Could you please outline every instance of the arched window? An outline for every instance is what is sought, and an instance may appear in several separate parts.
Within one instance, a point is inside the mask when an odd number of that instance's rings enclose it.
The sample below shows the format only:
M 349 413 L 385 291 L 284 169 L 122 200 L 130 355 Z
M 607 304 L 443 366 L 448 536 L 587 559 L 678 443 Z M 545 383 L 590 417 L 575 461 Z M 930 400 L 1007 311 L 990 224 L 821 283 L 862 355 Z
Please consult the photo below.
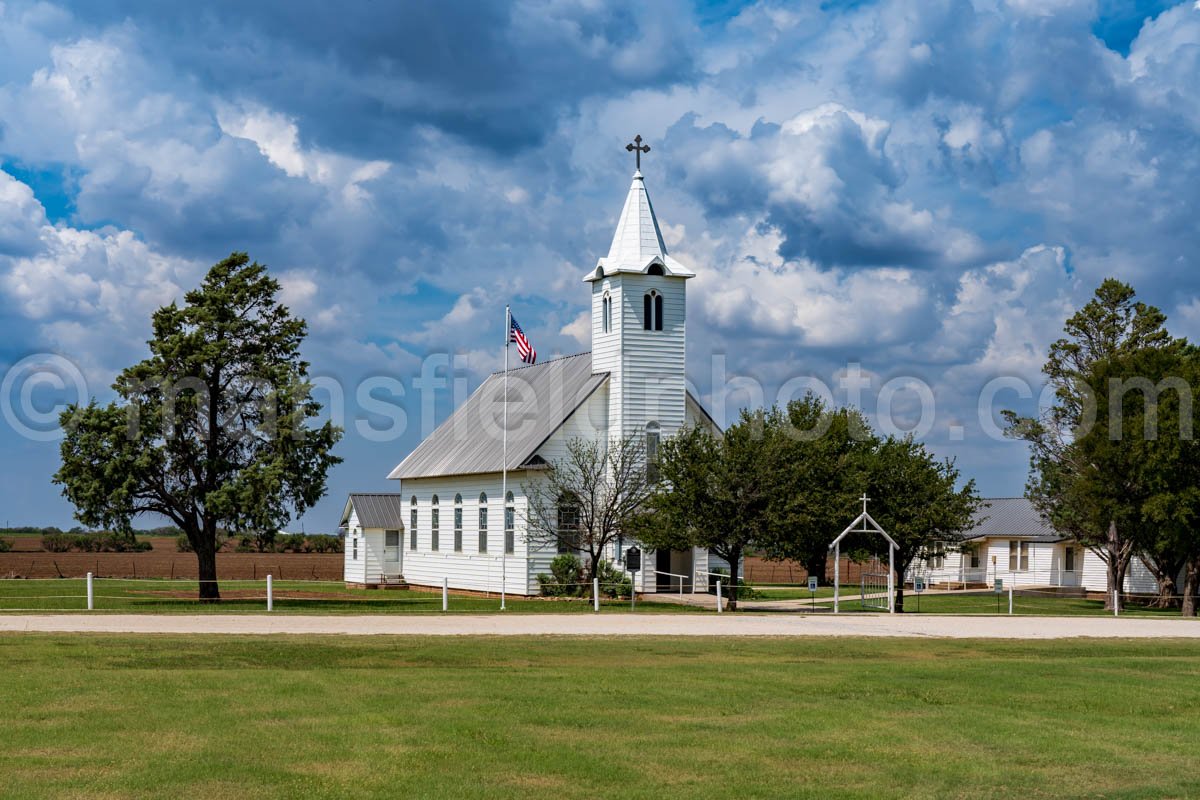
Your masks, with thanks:
M 607 333 L 612 331 L 612 299 L 610 294 L 606 291 L 602 299 L 602 328 L 603 332 Z
M 659 423 L 651 422 L 646 425 L 645 440 L 646 474 L 648 482 L 657 483 L 659 479 L 659 466 L 658 462 L 661 433 Z
M 655 290 L 652 290 L 644 296 L 643 307 L 644 316 L 643 323 L 644 330 L 654 330 L 659 331 L 663 330 L 663 296 Z
M 456 494 L 454 500 L 454 552 L 462 552 L 462 544 L 463 512 L 462 505 L 463 503 L 461 494 Z
M 488 517 L 487 498 L 486 493 L 481 493 L 479 497 L 478 522 L 478 551 L 485 554 L 488 550 Z
M 557 512 L 557 549 L 559 553 L 576 553 L 580 548 L 580 522 L 579 505 L 576 497 L 565 494 L 559 497 Z
M 439 538 L 440 516 L 439 499 L 436 494 L 432 496 L 431 505 L 431 550 L 435 551 L 439 550 Z
M 410 515 L 410 524 L 409 528 L 410 550 L 417 550 L 417 534 L 418 514 L 417 505 L 419 504 L 415 495 L 411 497 L 410 506 L 411 506 Z
M 513 492 L 509 491 L 506 495 L 505 514 L 505 518 L 504 522 L 505 528 L 505 552 L 510 554 L 514 552 L 515 546 L 515 504 Z
M 657 263 L 652 265 L 648 268 L 647 273 L 648 275 L 657 276 L 664 276 L 665 272 L 663 266 Z

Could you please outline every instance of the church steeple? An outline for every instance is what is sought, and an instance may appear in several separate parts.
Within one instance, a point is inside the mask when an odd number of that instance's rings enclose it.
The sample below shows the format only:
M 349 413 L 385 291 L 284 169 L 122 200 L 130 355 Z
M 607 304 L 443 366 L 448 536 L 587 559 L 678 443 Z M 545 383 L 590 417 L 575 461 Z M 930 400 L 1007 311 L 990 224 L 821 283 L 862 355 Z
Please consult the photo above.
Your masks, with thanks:
M 593 281 L 620 273 L 633 273 L 646 274 L 656 264 L 662 268 L 662 274 L 685 278 L 692 278 L 695 274 L 669 255 L 647 191 L 640 167 L 640 155 L 650 149 L 642 144 L 640 135 L 627 149 L 637 151 L 638 165 L 617 224 L 607 257 L 598 259 L 597 268 L 584 277 L 585 281 Z
M 607 256 L 598 260 L 597 265 L 585 278 L 592 286 L 592 370 L 608 373 L 608 426 L 619 435 L 639 434 L 670 435 L 685 422 L 686 281 L 695 274 L 668 254 L 640 169 L 634 174 Z M 628 149 L 640 155 L 648 150 L 638 137 Z

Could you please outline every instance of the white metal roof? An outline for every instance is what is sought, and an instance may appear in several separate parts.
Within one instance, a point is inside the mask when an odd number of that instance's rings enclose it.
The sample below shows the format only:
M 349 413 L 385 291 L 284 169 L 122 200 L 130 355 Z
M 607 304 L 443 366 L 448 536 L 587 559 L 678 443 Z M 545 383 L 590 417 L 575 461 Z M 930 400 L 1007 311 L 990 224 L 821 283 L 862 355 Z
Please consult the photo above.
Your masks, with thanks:
M 509 371 L 509 401 L 508 470 L 519 469 L 536 451 L 608 377 L 608 372 L 592 373 L 591 353 L 583 353 Z M 409 454 L 389 475 L 389 479 L 407 479 L 500 472 L 503 459 L 502 426 L 504 379 L 502 372 L 489 377 L 451 416 Z
M 646 190 L 642 173 L 638 171 L 634 175 L 625 203 L 618 221 L 608 255 L 598 260 L 597 268 L 585 276 L 584 281 L 592 281 L 621 272 L 646 273 L 654 263 L 660 265 L 666 275 L 687 278 L 694 277 L 694 273 L 668 254 L 650 199 Z
M 403 518 L 403 506 L 401 495 L 393 493 L 351 493 L 344 508 L 340 525 L 345 526 L 349 519 L 352 507 L 357 513 L 359 526 L 365 529 L 404 529 Z

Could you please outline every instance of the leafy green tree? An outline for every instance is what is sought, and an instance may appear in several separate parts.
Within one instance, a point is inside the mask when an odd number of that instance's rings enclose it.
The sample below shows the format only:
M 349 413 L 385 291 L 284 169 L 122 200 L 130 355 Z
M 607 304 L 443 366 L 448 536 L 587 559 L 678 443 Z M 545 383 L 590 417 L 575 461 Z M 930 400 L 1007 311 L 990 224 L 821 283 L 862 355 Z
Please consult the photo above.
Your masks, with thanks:
M 810 395 L 790 403 L 784 411 L 774 410 L 765 415 L 763 425 L 776 437 L 779 469 L 773 476 L 770 502 L 773 522 L 755 543 L 756 551 L 773 560 L 791 559 L 802 563 L 809 575 L 826 578 L 829 542 L 848 522 L 847 516 L 866 487 L 866 459 L 879 442 L 857 408 L 828 408 L 820 398 Z
M 879 441 L 864 458 L 864 463 L 871 515 L 898 544 L 895 559 L 896 612 L 903 611 L 904 598 L 903 577 L 915 559 L 929 557 L 937 547 L 958 541 L 962 532 L 971 526 L 973 514 L 981 504 L 973 478 L 959 487 L 961 476 L 952 459 L 939 460 L 911 436 L 901 438 L 890 436 Z
M 662 444 L 659 457 L 660 483 L 645 505 L 649 513 L 640 516 L 634 529 L 636 538 L 651 549 L 685 549 L 696 547 L 708 549 L 730 564 L 730 587 L 737 587 L 740 563 L 746 548 L 779 521 L 772 509 L 772 493 L 782 458 L 777 427 L 768 425 L 768 415 L 761 411 L 743 412 L 740 419 L 721 436 L 703 427 L 686 428 Z M 736 610 L 737 590 L 730 590 L 729 607 Z
M 173 303 L 154 312 L 150 357 L 122 371 L 113 386 L 119 399 L 111 404 L 68 408 L 61 417 L 66 435 L 61 447 L 62 465 L 54 477 L 84 524 L 130 531 L 132 518 L 142 514 L 160 514 L 182 530 L 198 558 L 200 600 L 219 601 L 216 565 L 219 529 L 275 529 L 313 505 L 324 494 L 327 470 L 341 460 L 330 453 L 342 433 L 330 423 L 312 425 L 321 408 L 312 395 L 307 366 L 298 353 L 307 325 L 275 300 L 280 285 L 243 253 L 235 253 L 211 268 L 198 289 L 188 292 L 182 307 Z
M 1200 546 L 1200 446 L 1195 437 L 1200 386 L 1200 350 L 1177 339 L 1167 346 L 1143 349 L 1104 360 L 1096 368 L 1099 425 L 1080 444 L 1085 447 L 1093 436 L 1103 435 L 1112 440 L 1104 449 L 1121 453 L 1125 494 L 1121 514 L 1138 554 L 1154 574 L 1159 586 L 1159 607 L 1176 605 L 1179 589 L 1176 578 L 1186 565 L 1195 564 Z M 1192 586 L 1184 588 L 1186 614 L 1195 615 L 1195 573 L 1189 569 Z
M 1131 446 L 1132 437 L 1117 432 L 1109 415 L 1098 411 L 1111 409 L 1110 384 L 1101 373 L 1116 361 L 1141 352 L 1177 346 L 1165 330 L 1165 317 L 1158 309 L 1138 301 L 1132 286 L 1107 278 L 1096 291 L 1094 298 L 1064 323 L 1066 336 L 1053 343 L 1043 370 L 1055 394 L 1055 404 L 1039 417 L 1021 417 L 1007 410 L 1008 435 L 1028 442 L 1032 454 L 1027 495 L 1056 529 L 1075 538 L 1099 556 L 1107 566 L 1106 604 L 1111 604 L 1112 590 L 1122 587 L 1130 561 L 1139 545 L 1141 506 L 1146 489 L 1134 462 L 1137 449 Z

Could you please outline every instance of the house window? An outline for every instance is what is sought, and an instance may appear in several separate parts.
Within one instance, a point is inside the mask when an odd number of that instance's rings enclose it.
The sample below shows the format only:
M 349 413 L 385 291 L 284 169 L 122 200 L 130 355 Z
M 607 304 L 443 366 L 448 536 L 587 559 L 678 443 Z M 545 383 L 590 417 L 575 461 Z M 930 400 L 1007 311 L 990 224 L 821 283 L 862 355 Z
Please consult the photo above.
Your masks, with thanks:
M 659 331 L 663 330 L 663 300 L 662 295 L 655 290 L 652 290 L 644 296 L 643 307 L 643 315 L 644 313 L 643 326 L 644 330 L 654 330 Z
M 505 517 L 505 545 L 505 552 L 510 554 L 514 552 L 515 546 L 515 509 L 514 496 L 512 492 L 508 492 L 506 496 Z
M 463 519 L 462 498 L 461 494 L 456 494 L 454 501 L 454 552 L 462 552 L 462 533 Z
M 478 551 L 485 554 L 488 550 L 488 518 L 487 497 L 485 493 L 481 493 L 479 497 L 478 524 L 479 533 L 478 542 Z
M 977 545 L 970 550 L 970 566 L 972 569 L 976 569 L 980 567 L 980 548 Z
M 1071 546 L 1067 546 L 1065 549 L 1064 558 L 1064 563 L 1065 571 L 1070 572 L 1075 572 L 1075 548 Z
M 400 544 L 400 534 L 399 530 L 385 530 L 385 548 L 394 549 L 399 548 Z
M 945 549 L 943 543 L 938 542 L 933 544 L 928 562 L 929 568 L 935 570 L 940 570 L 944 568 L 945 564 Z
M 440 516 L 439 499 L 436 494 L 432 496 L 431 505 L 431 550 L 435 551 L 439 550 L 439 536 Z
M 356 561 L 358 560 L 358 538 L 356 534 L 352 541 L 353 546 L 352 550 L 353 552 L 352 559 Z
M 645 442 L 646 478 L 651 483 L 657 483 L 659 479 L 659 462 L 660 428 L 657 422 L 651 422 L 646 425 Z
M 1027 571 L 1029 567 L 1029 542 L 1009 541 L 1009 571 Z
M 418 520 L 417 499 L 415 495 L 411 497 L 410 524 L 409 528 L 410 534 L 410 550 L 416 551 L 417 547 L 417 524 Z
M 559 553 L 573 553 L 578 551 L 580 544 L 579 540 L 580 536 L 579 525 L 580 520 L 578 504 L 572 498 L 562 497 L 559 502 L 557 511 L 558 535 L 557 549 Z
M 605 292 L 602 301 L 602 328 L 605 333 L 611 332 L 612 328 L 612 299 L 609 293 Z

